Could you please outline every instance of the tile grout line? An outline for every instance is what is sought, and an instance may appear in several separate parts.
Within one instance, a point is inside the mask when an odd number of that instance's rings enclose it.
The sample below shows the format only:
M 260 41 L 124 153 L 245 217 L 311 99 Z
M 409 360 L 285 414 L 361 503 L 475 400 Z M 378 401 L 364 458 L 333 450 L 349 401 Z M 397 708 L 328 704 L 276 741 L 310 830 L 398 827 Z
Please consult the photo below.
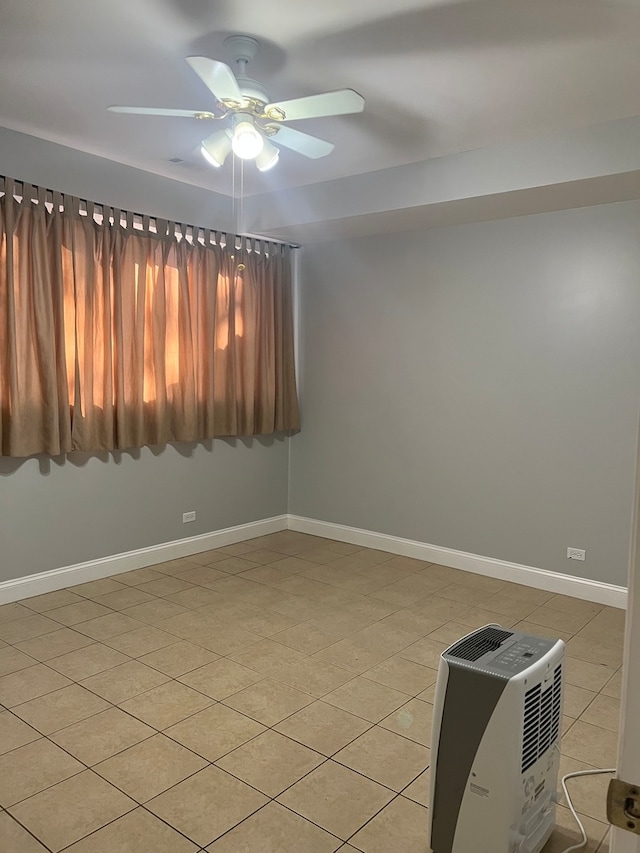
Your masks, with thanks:
M 42 845 L 45 850 L 49 853 L 54 853 L 49 846 L 48 846 L 30 831 L 27 827 L 22 824 L 18 818 L 5 809 L 6 812 L 12 820 L 13 820 L 26 832 L 40 844 Z

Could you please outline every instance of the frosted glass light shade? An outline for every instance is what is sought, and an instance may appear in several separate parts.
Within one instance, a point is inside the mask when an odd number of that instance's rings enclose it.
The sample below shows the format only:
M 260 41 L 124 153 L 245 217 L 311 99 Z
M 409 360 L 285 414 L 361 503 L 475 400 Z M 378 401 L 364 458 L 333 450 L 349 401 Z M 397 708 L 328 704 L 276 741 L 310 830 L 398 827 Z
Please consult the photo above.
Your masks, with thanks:
M 239 121 L 234 128 L 232 143 L 232 149 L 237 156 L 243 159 L 254 159 L 259 155 L 263 148 L 264 144 L 264 140 L 262 136 L 250 121 Z
M 264 140 L 263 149 L 256 158 L 256 166 L 258 170 L 263 172 L 268 170 L 275 166 L 279 158 L 279 149 L 268 140 Z
M 210 164 L 217 168 L 221 167 L 232 148 L 231 140 L 227 131 L 218 131 L 201 143 L 201 153 Z

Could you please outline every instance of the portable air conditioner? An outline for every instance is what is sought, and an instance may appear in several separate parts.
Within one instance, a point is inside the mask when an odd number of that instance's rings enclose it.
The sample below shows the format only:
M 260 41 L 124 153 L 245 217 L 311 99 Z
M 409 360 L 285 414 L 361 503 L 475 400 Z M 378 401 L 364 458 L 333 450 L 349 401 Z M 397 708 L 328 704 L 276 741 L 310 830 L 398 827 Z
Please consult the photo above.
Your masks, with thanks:
M 432 853 L 540 853 L 554 828 L 562 717 L 564 643 L 560 640 L 545 639 L 489 625 L 463 637 L 442 654 L 438 673 L 433 719 L 430 789 L 429 834 Z

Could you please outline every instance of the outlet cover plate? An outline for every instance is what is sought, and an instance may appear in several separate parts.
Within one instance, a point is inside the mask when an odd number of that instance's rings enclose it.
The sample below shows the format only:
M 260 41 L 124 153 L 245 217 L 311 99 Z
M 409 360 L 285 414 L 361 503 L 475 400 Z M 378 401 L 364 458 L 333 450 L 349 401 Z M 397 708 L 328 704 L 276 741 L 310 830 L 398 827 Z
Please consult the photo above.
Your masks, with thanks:
M 194 522 L 196 519 L 196 511 L 190 511 L 188 512 L 184 512 L 182 517 L 183 523 Z
M 586 560 L 586 550 L 572 547 L 567 547 L 567 558 L 570 559 L 584 561 Z

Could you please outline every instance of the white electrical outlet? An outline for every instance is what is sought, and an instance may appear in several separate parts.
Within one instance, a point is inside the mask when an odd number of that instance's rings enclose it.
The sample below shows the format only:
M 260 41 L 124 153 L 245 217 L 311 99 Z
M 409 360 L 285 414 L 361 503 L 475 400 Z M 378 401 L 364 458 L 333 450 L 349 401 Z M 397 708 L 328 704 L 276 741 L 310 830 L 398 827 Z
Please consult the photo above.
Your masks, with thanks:
M 188 512 L 184 512 L 182 518 L 183 523 L 192 522 L 196 521 L 196 511 L 190 511 Z
M 586 560 L 586 551 L 583 549 L 568 547 L 567 550 L 567 558 L 575 560 L 584 561 Z

